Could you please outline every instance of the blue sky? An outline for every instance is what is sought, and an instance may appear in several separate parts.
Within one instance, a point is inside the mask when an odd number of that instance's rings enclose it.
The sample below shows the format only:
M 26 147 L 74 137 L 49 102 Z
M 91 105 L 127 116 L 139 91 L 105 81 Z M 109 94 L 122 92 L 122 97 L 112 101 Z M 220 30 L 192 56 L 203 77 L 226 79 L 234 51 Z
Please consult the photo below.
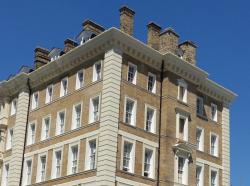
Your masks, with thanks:
M 250 152 L 249 138 L 250 130 L 250 122 L 246 121 L 249 112 L 250 98 L 250 72 L 250 49 L 249 45 L 250 41 L 250 12 L 249 10 L 250 2 L 241 0 L 200 1 L 190 0 L 187 1 L 181 0 L 172 1 L 168 0 L 141 1 L 101 0 L 76 0 L 72 1 L 62 0 L 50 0 L 36 1 L 32 0 L 18 1 L 19 0 L 0 1 L 0 38 L 1 44 L 0 57 L 0 80 L 5 79 L 11 74 L 15 74 L 22 65 L 33 66 L 34 49 L 37 45 L 49 48 L 56 47 L 63 47 L 63 41 L 68 37 L 74 38 L 80 31 L 83 20 L 90 18 L 107 28 L 114 26 L 119 28 L 119 15 L 118 8 L 122 5 L 126 4 L 136 11 L 135 22 L 135 37 L 146 42 L 147 29 L 146 31 L 146 24 L 150 21 L 155 21 L 164 28 L 171 26 L 181 37 L 181 41 L 188 40 L 193 40 L 199 47 L 197 50 L 197 62 L 198 66 L 209 72 L 211 79 L 236 92 L 239 96 L 232 105 L 231 110 L 231 138 L 232 182 L 234 186 L 250 186 L 249 174 L 250 170 L 250 164 L 248 159 Z

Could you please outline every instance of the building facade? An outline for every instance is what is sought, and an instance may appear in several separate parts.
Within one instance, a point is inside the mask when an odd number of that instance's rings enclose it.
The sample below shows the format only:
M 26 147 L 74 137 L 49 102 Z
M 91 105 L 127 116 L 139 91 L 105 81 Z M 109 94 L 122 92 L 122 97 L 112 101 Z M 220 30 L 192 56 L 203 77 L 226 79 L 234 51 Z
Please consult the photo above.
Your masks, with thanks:
M 133 25 L 135 12 L 127 7 L 121 7 L 120 12 L 120 29 L 112 28 L 106 30 L 101 26 L 89 20 L 84 21 L 82 31 L 77 37 L 77 41 L 66 39 L 64 43 L 64 49 L 56 48 L 50 50 L 39 47 L 35 49 L 34 69 L 23 67 L 18 74 L 0 83 L 0 133 L 1 182 L 1 186 L 32 185 L 89 185 L 146 186 L 150 185 L 183 186 L 230 186 L 230 151 L 229 108 L 230 104 L 236 95 L 229 90 L 208 79 L 208 74 L 196 66 L 196 45 L 190 41 L 179 43 L 179 36 L 173 29 L 169 28 L 162 31 L 161 27 L 152 22 L 147 25 L 148 31 L 148 40 L 146 45 L 133 37 Z

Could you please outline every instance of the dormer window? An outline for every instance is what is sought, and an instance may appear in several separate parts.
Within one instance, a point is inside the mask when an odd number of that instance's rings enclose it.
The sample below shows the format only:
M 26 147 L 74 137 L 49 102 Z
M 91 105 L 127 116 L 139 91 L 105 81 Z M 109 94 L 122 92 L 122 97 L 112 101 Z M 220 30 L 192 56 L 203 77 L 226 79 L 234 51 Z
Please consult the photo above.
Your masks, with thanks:
M 77 39 L 80 45 L 84 44 L 84 43 L 93 38 L 97 35 L 96 33 L 90 30 L 84 30 L 78 35 Z
M 51 61 L 55 61 L 56 60 L 61 56 L 62 52 L 62 50 L 58 48 L 53 48 L 55 49 L 52 49 L 48 56 L 49 56 Z

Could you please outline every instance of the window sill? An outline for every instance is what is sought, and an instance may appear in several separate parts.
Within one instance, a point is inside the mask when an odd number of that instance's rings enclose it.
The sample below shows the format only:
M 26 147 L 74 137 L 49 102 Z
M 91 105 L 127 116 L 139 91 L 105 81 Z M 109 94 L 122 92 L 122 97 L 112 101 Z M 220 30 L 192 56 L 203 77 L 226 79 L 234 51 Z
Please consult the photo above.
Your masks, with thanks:
M 208 118 L 206 116 L 196 113 L 196 116 L 200 118 L 201 119 L 208 121 Z
M 181 100 L 177 99 L 177 102 L 185 106 L 189 107 L 189 105 L 187 104 L 188 103 Z

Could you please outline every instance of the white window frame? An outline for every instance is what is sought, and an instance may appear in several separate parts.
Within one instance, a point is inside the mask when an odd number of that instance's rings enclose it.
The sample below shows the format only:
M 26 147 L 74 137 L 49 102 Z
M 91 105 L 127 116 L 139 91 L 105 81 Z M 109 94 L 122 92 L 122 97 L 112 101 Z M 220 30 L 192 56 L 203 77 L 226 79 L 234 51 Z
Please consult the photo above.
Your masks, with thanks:
M 179 122 L 181 118 L 185 120 L 184 128 L 183 131 L 184 129 L 184 134 L 183 134 L 184 136 L 182 140 L 187 141 L 188 141 L 188 136 L 189 138 L 188 133 L 189 133 L 188 130 L 189 126 L 188 126 L 189 124 L 188 120 L 188 116 L 185 115 L 180 113 L 177 113 L 176 116 L 176 138 L 179 139 L 180 139 L 179 128 L 181 127 L 179 126 L 180 124 Z
M 51 120 L 51 115 L 46 115 L 48 116 L 43 117 L 42 122 L 42 128 L 41 137 L 41 141 L 45 140 L 50 138 L 50 134 Z M 45 137 L 46 133 L 45 128 L 46 130 L 45 125 L 45 120 L 48 119 L 48 117 L 50 122 L 49 123 L 48 137 L 46 139 L 46 135 Z
M 219 121 L 218 120 L 218 108 L 216 104 L 212 103 L 211 104 L 211 120 L 215 122 Z M 213 115 L 212 109 L 215 108 L 215 115 Z
M 90 98 L 89 107 L 89 124 L 95 122 L 99 121 L 100 117 L 100 107 L 101 97 L 99 93 L 98 95 L 96 95 Z M 94 117 L 94 110 L 93 99 L 94 101 L 97 97 L 98 99 L 98 103 L 99 101 L 98 106 L 98 114 L 97 118 L 98 117 L 96 121 Z
M 60 148 L 53 149 L 53 158 L 52 165 L 51 178 L 54 179 L 58 178 L 61 177 L 62 173 L 62 167 L 63 151 L 63 147 L 58 147 Z M 57 169 L 56 165 L 57 167 L 57 162 L 56 153 L 60 151 L 61 152 L 60 167 L 60 173 L 59 177 L 57 177 Z
M 92 170 L 90 166 L 90 158 L 89 160 L 90 154 L 90 142 L 94 140 L 96 141 L 96 145 L 95 160 L 95 165 L 94 169 L 96 169 L 97 165 L 97 155 L 98 151 L 97 153 L 98 147 L 98 137 L 96 136 L 92 136 L 94 137 L 87 138 L 86 143 L 86 147 L 85 162 L 85 170 Z
M 74 104 L 72 110 L 72 122 L 71 129 L 73 130 L 79 128 L 80 128 L 82 123 L 81 124 L 82 119 L 83 105 L 83 103 L 81 102 Z M 79 126 L 77 126 L 77 122 L 76 121 L 77 118 L 76 115 L 77 117 L 76 112 L 76 107 L 78 107 L 79 105 L 81 109 L 80 116 Z
M 181 155 L 175 155 L 175 175 L 174 179 L 175 177 L 175 182 L 180 184 L 187 185 L 188 185 L 188 180 L 189 170 L 188 172 L 189 168 L 189 162 L 188 158 Z M 182 183 L 179 182 L 178 174 L 179 166 L 178 168 L 179 164 L 179 158 L 183 158 L 184 159 L 183 172 L 184 172 L 183 175 Z
M 56 130 L 55 134 L 57 135 L 61 135 L 61 134 L 65 133 L 65 129 L 66 117 L 66 109 L 62 109 L 64 110 L 61 110 L 57 112 L 56 125 Z M 61 125 L 60 114 L 63 113 L 64 113 L 63 129 L 63 131 L 61 131 Z
M 102 78 L 102 60 L 95 62 L 93 66 L 93 73 L 92 82 L 100 81 Z M 98 78 L 97 70 L 96 67 L 99 63 L 101 65 L 99 79 Z
M 48 159 L 48 155 L 47 152 L 46 152 L 39 154 L 38 159 L 37 172 L 36 181 L 37 183 L 41 182 L 46 181 L 46 171 Z M 44 180 L 41 180 L 41 174 L 40 174 L 42 170 L 41 167 L 41 157 L 45 156 L 46 158 L 45 166 L 44 177 L 45 175 Z
M 11 103 L 11 110 L 10 115 L 12 116 L 16 114 L 17 110 L 18 99 L 16 98 L 14 98 Z
M 8 131 L 6 145 L 6 150 L 8 150 L 12 149 L 13 143 L 14 128 L 9 128 Z
M 136 141 L 123 136 L 122 139 L 121 157 L 121 162 L 120 169 L 124 171 L 123 169 L 123 165 L 124 149 L 124 145 L 127 141 L 127 143 L 131 143 L 132 145 L 131 153 L 130 158 L 129 166 L 129 170 L 125 172 L 127 172 L 134 173 L 135 161 L 135 152 L 136 148 L 135 150 Z
M 210 155 L 217 157 L 219 156 L 219 135 L 215 133 L 211 132 L 210 133 Z M 214 153 L 213 155 L 212 153 L 212 146 L 211 142 L 212 136 L 216 136 L 215 148 Z
M 8 185 L 8 182 L 10 174 L 10 163 L 9 162 L 5 162 L 2 166 L 2 180 L 1 185 L 6 186 Z M 6 170 L 6 166 L 8 166 L 8 171 Z
M 196 181 L 196 185 L 199 186 L 204 186 L 204 164 L 197 162 L 196 165 L 196 171 L 198 166 L 199 167 L 201 168 L 200 176 L 199 174 L 200 178 L 199 179 L 200 181 L 198 185 L 197 183 L 197 178 Z M 197 177 L 197 172 L 196 175 Z
M 28 131 L 27 142 L 27 146 L 30 145 L 34 144 L 35 143 L 36 135 L 36 129 L 37 123 L 35 120 L 34 122 L 30 122 L 28 125 Z M 35 128 L 34 135 L 34 139 L 32 139 L 32 132 L 31 127 L 34 126 Z
M 211 175 L 212 171 L 215 171 L 217 173 L 216 176 L 216 184 L 215 182 L 216 185 L 214 186 L 219 186 L 219 175 L 220 177 L 219 173 L 219 169 L 213 167 L 209 167 L 209 185 L 211 186 L 212 185 L 211 180 Z
M 178 82 L 178 95 L 177 99 L 182 102 L 187 103 L 187 96 L 188 98 L 187 94 L 188 94 L 187 88 L 187 84 L 185 80 L 183 79 L 179 79 Z M 180 91 L 180 87 L 183 87 L 184 89 L 184 94 L 182 98 L 181 99 Z
M 196 108 L 196 113 L 201 116 L 203 116 L 204 112 L 203 114 L 204 103 L 203 98 L 198 96 L 197 97 L 197 101 L 196 105 L 197 103 Z M 201 105 L 198 106 L 198 99 Z
M 202 151 L 204 151 L 204 129 L 200 127 L 197 127 L 196 130 L 196 143 L 197 141 L 197 130 L 200 130 L 201 131 L 200 140 L 199 139 L 200 142 L 198 147 L 197 145 L 197 150 Z
M 46 93 L 45 104 L 51 103 L 53 100 L 53 96 L 54 88 L 53 84 L 49 84 L 51 85 L 48 85 L 46 89 Z M 51 92 L 51 96 L 49 95 L 49 91 L 50 87 L 52 91 Z
M 60 85 L 60 97 L 66 96 L 68 93 L 68 85 L 69 81 L 68 83 L 68 77 L 66 77 L 62 79 Z M 67 83 L 66 89 L 64 89 L 63 82 L 66 81 Z
M 157 113 L 156 108 L 151 106 L 147 104 L 145 104 L 145 109 L 144 124 L 144 129 L 148 132 L 155 133 L 156 131 L 156 117 Z M 147 130 L 147 110 L 149 109 L 153 110 L 154 113 L 153 114 L 151 126 L 151 130 Z
M 156 93 L 156 87 L 157 83 L 156 79 L 156 75 L 150 72 L 148 74 L 147 88 L 148 91 L 152 93 Z M 149 90 L 149 78 L 150 76 L 153 77 L 153 83 L 154 81 L 153 85 L 152 90 Z
M 137 81 L 137 65 L 134 64 L 130 62 L 128 62 L 127 73 L 127 81 L 135 85 L 136 85 Z M 134 68 L 135 68 L 135 72 L 133 73 L 135 73 L 133 77 L 133 79 L 131 82 L 129 79 L 129 68 L 130 66 Z
M 125 96 L 124 107 L 124 123 L 128 124 L 129 125 L 136 126 L 136 121 L 137 105 L 137 100 L 134 99 L 127 96 Z M 133 101 L 134 103 L 132 113 L 131 123 L 127 123 L 126 120 L 126 110 L 127 100 Z
M 84 85 L 84 74 L 85 74 L 83 69 L 81 70 L 79 70 L 76 74 L 76 82 L 75 89 L 77 90 L 83 87 Z M 83 77 L 82 82 L 80 82 L 79 74 L 82 73 Z
M 39 92 L 37 91 L 38 92 L 34 92 L 32 95 L 32 101 L 31 108 L 32 110 L 38 108 L 39 104 Z M 36 94 L 37 96 L 37 101 L 36 98 Z
M 142 158 L 143 156 L 142 161 L 142 176 L 147 177 L 144 174 L 145 169 L 144 171 L 145 155 L 146 148 L 147 149 L 152 151 L 152 154 L 150 162 L 151 166 L 150 164 L 150 172 L 148 176 L 148 178 L 154 179 L 155 177 L 155 157 L 156 151 L 155 147 L 150 146 L 146 144 L 143 144 L 143 151 Z
M 79 170 L 79 163 L 80 147 L 80 141 L 79 141 L 69 144 L 68 161 L 68 165 L 67 174 L 70 175 L 78 173 L 79 172 L 78 168 Z M 72 173 L 72 166 L 73 166 L 72 162 L 73 156 L 72 158 L 73 153 L 72 152 L 72 148 L 75 147 L 76 145 L 78 149 L 77 156 L 77 162 L 76 169 L 76 173 Z
M 24 161 L 23 170 L 23 174 L 22 185 L 24 186 L 29 185 L 31 184 L 32 176 L 33 161 L 33 157 L 26 157 Z M 31 163 L 30 178 L 29 180 L 28 177 L 27 175 L 28 173 L 27 170 L 28 172 L 27 168 L 28 169 L 27 163 L 29 160 Z

